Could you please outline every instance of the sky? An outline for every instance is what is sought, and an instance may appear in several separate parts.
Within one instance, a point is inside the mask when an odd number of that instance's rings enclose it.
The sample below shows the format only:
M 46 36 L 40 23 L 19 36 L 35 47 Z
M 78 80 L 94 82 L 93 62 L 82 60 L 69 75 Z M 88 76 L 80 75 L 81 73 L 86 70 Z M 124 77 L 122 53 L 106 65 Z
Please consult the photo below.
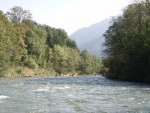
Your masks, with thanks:
M 90 26 L 91 25 L 99 22 L 107 18 L 121 14 L 123 9 L 132 1 L 130 0 L 0 0 L 0 10 L 1 10 L 5 13 L 10 10 L 13 6 L 20 6 L 24 9 L 26 10 L 30 10 L 31 13 L 33 18 L 32 19 L 41 24 L 45 24 L 51 26 L 51 27 L 60 28 L 64 29 L 68 34 L 69 35 L 81 28 Z

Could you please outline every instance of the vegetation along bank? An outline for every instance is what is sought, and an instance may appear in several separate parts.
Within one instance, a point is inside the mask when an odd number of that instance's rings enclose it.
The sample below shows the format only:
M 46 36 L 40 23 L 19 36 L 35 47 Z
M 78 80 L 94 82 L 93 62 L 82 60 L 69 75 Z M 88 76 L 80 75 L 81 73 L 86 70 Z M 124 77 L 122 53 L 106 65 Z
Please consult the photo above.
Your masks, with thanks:
M 118 18 L 112 20 L 112 24 L 109 28 L 105 33 L 104 35 L 105 39 L 105 45 L 107 48 L 105 51 L 107 57 L 104 61 L 104 64 L 107 69 L 107 77 L 122 80 L 149 82 L 150 80 L 150 1 L 148 0 L 142 0 L 144 1 L 136 2 L 135 3 L 128 5 L 125 9 L 124 8 L 123 15 L 118 17 Z
M 31 11 L 25 10 L 21 7 L 15 6 L 10 11 L 5 14 L 1 11 L 0 12 L 0 76 L 28 76 L 45 75 L 66 74 L 64 75 L 71 74 L 69 75 L 78 74 L 90 74 L 99 73 L 102 67 L 101 60 L 93 55 L 91 55 L 85 50 L 81 52 L 78 49 L 75 42 L 69 38 L 67 34 L 63 29 L 59 29 L 53 28 L 47 25 L 42 25 L 32 20 L 32 16 L 30 12 Z

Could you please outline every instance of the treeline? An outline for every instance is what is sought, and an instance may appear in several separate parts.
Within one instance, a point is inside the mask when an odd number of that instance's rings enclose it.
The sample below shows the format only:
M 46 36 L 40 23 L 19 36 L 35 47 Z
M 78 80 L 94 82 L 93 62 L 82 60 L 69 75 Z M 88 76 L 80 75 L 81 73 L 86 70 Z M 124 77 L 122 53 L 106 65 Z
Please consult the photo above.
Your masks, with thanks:
M 46 75 L 50 75 L 58 73 L 59 74 L 89 74 L 98 73 L 100 72 L 101 64 L 101 60 L 92 55 L 90 55 L 85 49 L 84 51 L 80 53 L 76 45 L 75 41 L 71 40 L 67 35 L 67 34 L 64 30 L 60 29 L 53 28 L 49 26 L 45 25 L 41 25 L 32 20 L 31 14 L 30 11 L 22 9 L 21 7 L 15 6 L 10 11 L 5 14 L 1 11 L 0 12 L 0 76 L 33 75 L 41 75 L 45 74 Z
M 148 0 L 142 0 L 142 1 L 131 4 L 124 9 L 123 14 L 124 15 L 120 16 L 116 19 L 112 19 L 112 24 L 109 28 L 104 35 L 106 41 L 104 45 L 108 48 L 105 50 L 107 57 L 104 61 L 104 64 L 107 68 L 107 76 L 111 78 L 123 80 L 138 81 L 144 81 L 149 82 L 150 80 L 150 1 Z

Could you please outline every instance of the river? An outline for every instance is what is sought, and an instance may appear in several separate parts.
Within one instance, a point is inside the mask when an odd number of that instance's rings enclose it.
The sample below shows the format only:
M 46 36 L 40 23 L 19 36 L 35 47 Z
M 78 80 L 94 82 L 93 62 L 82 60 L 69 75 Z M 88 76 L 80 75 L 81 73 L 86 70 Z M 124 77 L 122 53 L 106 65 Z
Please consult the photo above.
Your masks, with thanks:
M 44 77 L 10 78 L 0 78 L 0 113 L 150 113 L 150 84 L 138 83 L 122 82 L 111 80 L 101 76 L 78 76 L 76 77 Z

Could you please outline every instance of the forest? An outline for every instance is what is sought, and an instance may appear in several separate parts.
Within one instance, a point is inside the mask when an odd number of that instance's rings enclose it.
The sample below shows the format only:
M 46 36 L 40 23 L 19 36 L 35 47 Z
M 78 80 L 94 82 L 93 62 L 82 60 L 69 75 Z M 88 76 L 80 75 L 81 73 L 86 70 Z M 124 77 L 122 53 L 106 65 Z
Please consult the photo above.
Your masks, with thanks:
M 105 39 L 105 45 L 107 49 L 104 51 L 107 56 L 107 58 L 103 60 L 104 65 L 107 69 L 106 74 L 107 77 L 120 80 L 137 81 L 142 82 L 140 81 L 149 82 L 150 80 L 150 1 L 148 0 L 142 0 L 129 5 L 123 10 L 123 15 L 113 19 L 109 28 L 105 33 L 104 35 Z
M 90 55 L 87 50 L 79 51 L 75 41 L 71 40 L 63 29 L 57 28 L 53 28 L 47 25 L 42 25 L 33 20 L 32 19 L 32 15 L 29 10 L 25 10 L 19 6 L 15 6 L 5 14 L 0 10 L 0 77 L 5 76 L 9 77 L 14 76 L 29 76 L 44 75 L 49 76 L 47 75 L 64 74 L 92 74 L 99 73 L 102 68 L 102 63 L 100 59 L 93 55 Z

